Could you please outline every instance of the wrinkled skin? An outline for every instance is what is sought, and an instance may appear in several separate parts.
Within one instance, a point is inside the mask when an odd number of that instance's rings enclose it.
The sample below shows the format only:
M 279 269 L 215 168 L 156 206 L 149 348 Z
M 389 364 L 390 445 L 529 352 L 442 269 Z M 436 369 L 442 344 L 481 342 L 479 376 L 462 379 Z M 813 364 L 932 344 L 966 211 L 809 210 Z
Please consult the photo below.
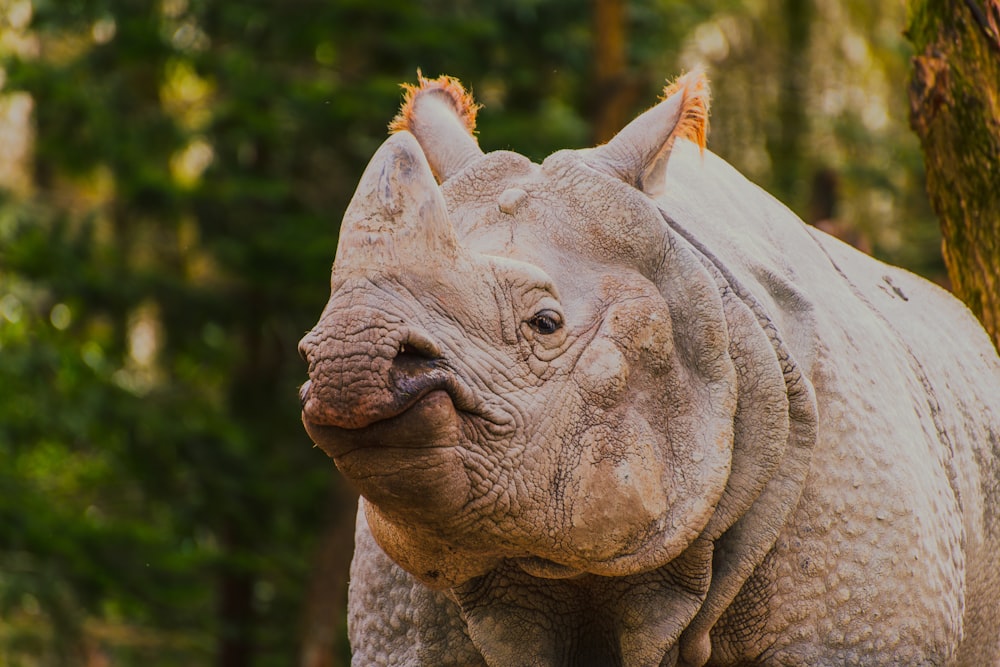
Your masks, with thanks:
M 509 152 L 483 154 L 458 120 L 462 110 L 442 90 L 418 92 L 405 127 L 389 138 L 373 159 L 344 218 L 327 308 L 300 346 L 311 375 L 302 392 L 305 429 L 362 495 L 351 584 L 350 631 L 356 665 L 921 665 L 999 665 L 1000 638 L 1000 362 L 979 326 L 952 297 L 914 276 L 869 259 L 804 224 L 716 157 L 678 139 L 690 96 L 683 90 L 643 115 L 605 148 L 555 153 L 540 166 Z

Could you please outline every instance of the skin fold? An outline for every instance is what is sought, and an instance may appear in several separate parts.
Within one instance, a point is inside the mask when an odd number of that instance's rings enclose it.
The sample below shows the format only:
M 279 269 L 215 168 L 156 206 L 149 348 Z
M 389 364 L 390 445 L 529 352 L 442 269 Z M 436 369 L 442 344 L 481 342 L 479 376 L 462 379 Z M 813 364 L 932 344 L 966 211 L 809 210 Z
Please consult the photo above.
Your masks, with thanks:
M 299 345 L 310 374 L 301 391 L 305 429 L 361 494 L 349 603 L 349 625 L 355 665 L 1000 665 L 1000 361 L 981 328 L 958 301 L 918 277 L 873 260 L 806 225 L 704 147 L 708 87 L 698 73 L 669 85 L 663 99 L 602 148 L 554 153 L 540 165 L 512 152 L 482 153 L 472 133 L 476 106 L 454 79 L 423 80 L 411 89 L 391 135 L 372 159 L 344 216 L 326 309 Z

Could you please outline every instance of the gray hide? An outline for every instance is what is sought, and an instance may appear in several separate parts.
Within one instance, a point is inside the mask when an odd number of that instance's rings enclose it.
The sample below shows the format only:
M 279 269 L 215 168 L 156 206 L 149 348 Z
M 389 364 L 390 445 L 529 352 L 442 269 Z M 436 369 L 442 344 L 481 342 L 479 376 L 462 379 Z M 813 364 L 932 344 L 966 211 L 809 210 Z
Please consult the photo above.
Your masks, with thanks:
M 509 151 L 483 154 L 465 130 L 453 135 L 453 108 L 439 91 L 428 98 L 375 155 L 346 214 L 326 311 L 300 345 L 311 373 L 302 393 L 305 428 L 362 494 L 350 588 L 349 625 L 355 665 L 966 665 L 1000 665 L 1000 360 L 976 320 L 946 292 L 912 274 L 880 263 L 808 226 L 716 156 L 674 135 L 685 105 L 670 97 L 629 127 L 608 148 L 554 153 L 539 166 Z

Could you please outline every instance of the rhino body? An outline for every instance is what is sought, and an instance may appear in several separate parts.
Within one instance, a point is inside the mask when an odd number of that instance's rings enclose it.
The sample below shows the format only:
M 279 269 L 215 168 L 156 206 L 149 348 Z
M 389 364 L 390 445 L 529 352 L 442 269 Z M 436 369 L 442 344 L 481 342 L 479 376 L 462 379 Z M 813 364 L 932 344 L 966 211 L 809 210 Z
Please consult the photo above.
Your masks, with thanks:
M 510 151 L 482 154 L 470 131 L 475 107 L 453 80 L 421 81 L 363 177 L 344 219 L 327 309 L 300 345 L 311 374 L 302 395 L 305 428 L 361 493 L 350 593 L 349 626 L 355 665 L 1000 665 L 1000 360 L 985 334 L 963 305 L 935 285 L 868 257 L 810 227 L 720 159 L 685 139 L 704 136 L 704 82 L 692 75 L 672 87 L 664 100 L 599 149 L 557 152 L 538 165 Z

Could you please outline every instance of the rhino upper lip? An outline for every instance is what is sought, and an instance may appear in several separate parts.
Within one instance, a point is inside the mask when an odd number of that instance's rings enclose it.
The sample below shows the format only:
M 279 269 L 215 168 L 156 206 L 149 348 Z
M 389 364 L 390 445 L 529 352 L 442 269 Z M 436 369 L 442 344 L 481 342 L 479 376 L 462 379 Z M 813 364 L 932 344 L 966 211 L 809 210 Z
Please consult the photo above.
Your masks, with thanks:
M 421 428 L 422 415 L 419 414 L 421 406 L 437 399 L 431 395 L 437 392 L 447 394 L 442 390 L 431 390 L 422 394 L 399 413 L 357 429 L 347 429 L 334 426 L 308 424 L 310 433 L 320 446 L 332 456 L 338 458 L 362 449 L 426 449 L 435 447 L 450 446 L 455 443 L 441 441 L 442 432 L 437 428 L 431 427 Z
M 379 448 L 394 448 L 425 449 L 433 447 L 450 446 L 457 443 L 441 441 L 445 434 L 439 424 L 425 423 L 426 416 L 418 410 L 434 392 L 445 394 L 456 415 L 461 413 L 477 415 L 471 393 L 449 372 L 434 365 L 432 369 L 399 368 L 393 369 L 392 380 L 395 390 L 392 401 L 385 406 L 378 419 L 356 429 L 312 422 L 303 414 L 307 429 L 314 441 L 331 456 L 340 457 L 360 449 Z M 310 383 L 306 383 L 300 390 L 300 397 L 304 399 L 308 393 Z
M 419 415 L 413 410 L 432 393 L 438 391 L 447 394 L 456 416 L 470 418 L 479 424 L 476 429 L 489 438 L 502 437 L 514 427 L 514 421 L 506 411 L 478 400 L 474 392 L 463 383 L 443 359 L 437 358 L 431 359 L 409 356 L 398 360 L 390 372 L 390 382 L 394 389 L 392 400 L 385 404 L 378 418 L 360 427 L 353 428 L 311 421 L 304 410 L 314 380 L 309 380 L 300 387 L 299 394 L 303 409 L 303 420 L 312 439 L 332 457 L 343 456 L 358 449 L 375 447 L 388 448 L 428 448 L 438 446 L 451 446 L 458 443 L 443 442 L 430 426 L 422 430 Z M 418 441 L 422 431 L 426 438 L 422 443 Z

